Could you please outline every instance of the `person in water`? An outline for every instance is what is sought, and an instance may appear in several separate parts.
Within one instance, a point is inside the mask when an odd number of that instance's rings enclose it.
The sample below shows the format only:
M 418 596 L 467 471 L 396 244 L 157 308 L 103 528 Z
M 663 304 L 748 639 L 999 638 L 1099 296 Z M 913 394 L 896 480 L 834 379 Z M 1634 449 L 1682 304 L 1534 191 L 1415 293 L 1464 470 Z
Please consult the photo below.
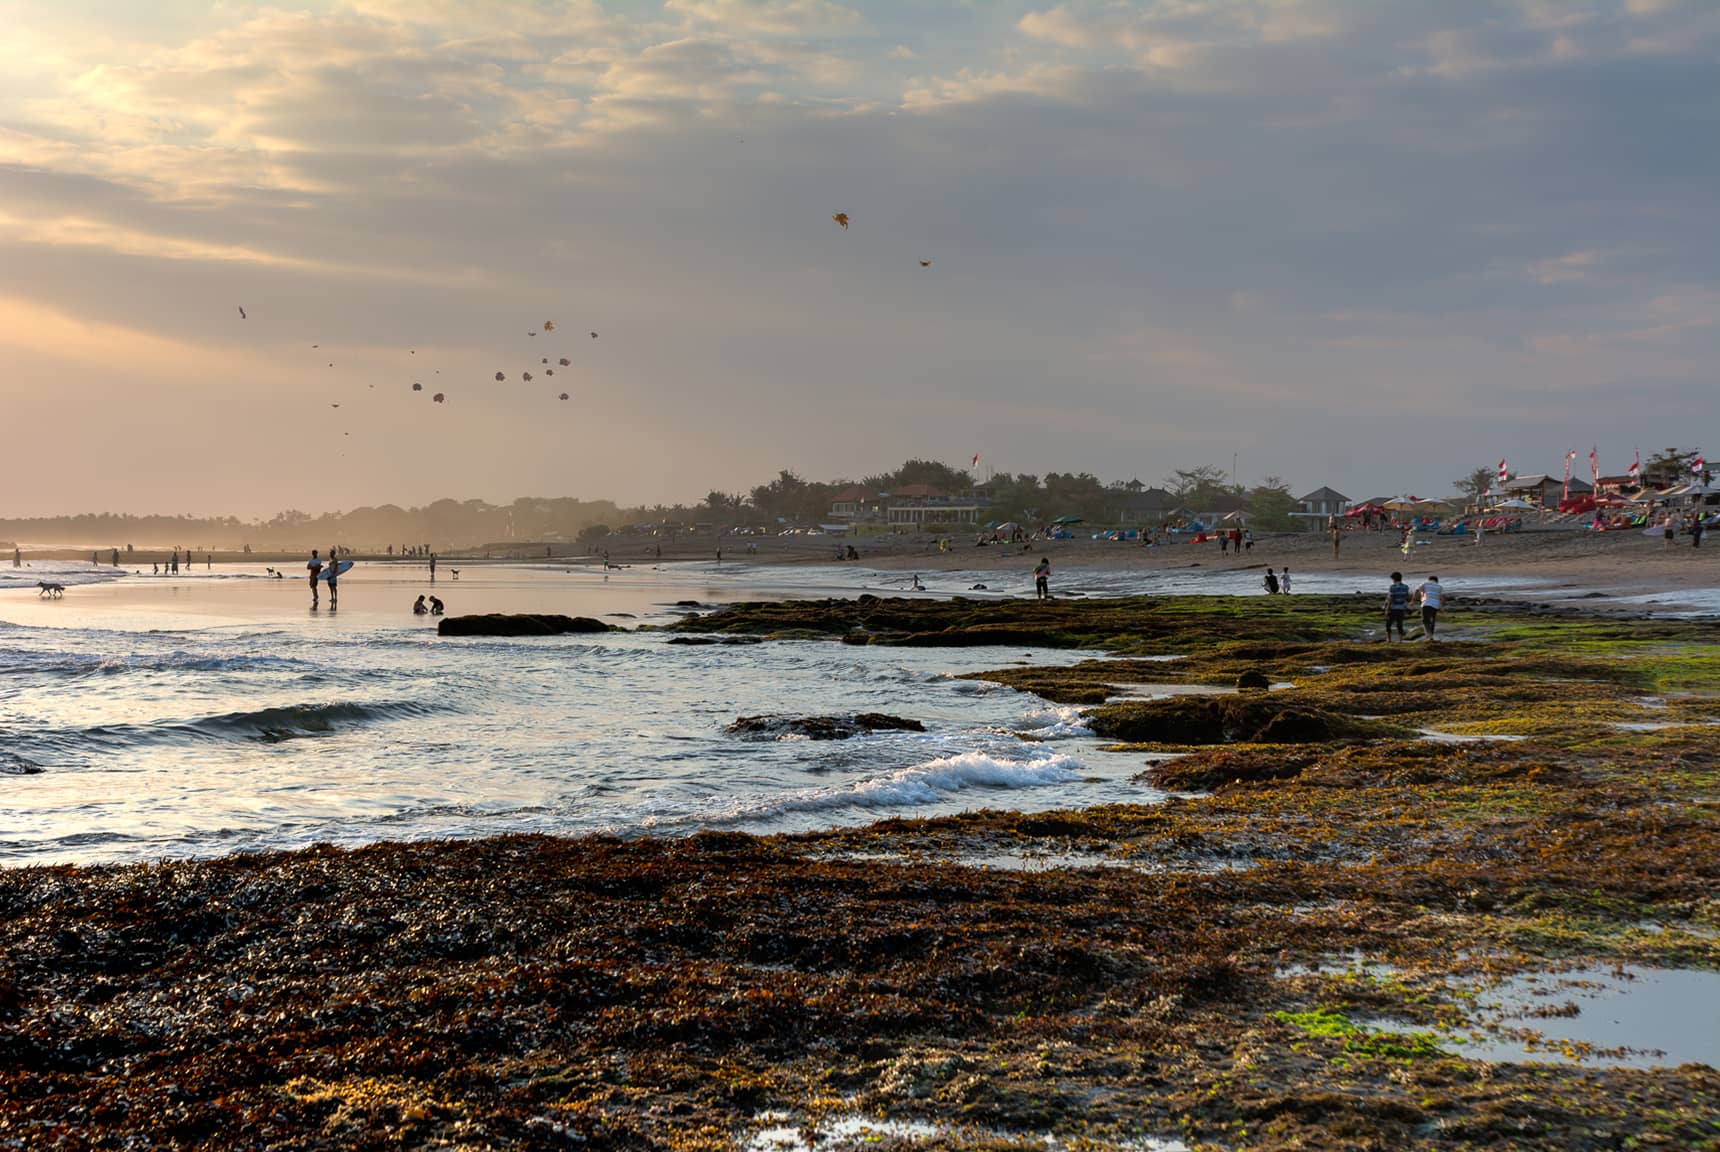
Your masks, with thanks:
M 1280 593 L 1287 595 L 1292 593 L 1291 574 L 1287 566 L 1279 572 L 1279 577 Z
M 418 615 L 427 614 L 429 610 L 426 604 L 426 595 L 420 594 L 417 598 L 412 608 L 413 614 Z
M 1047 557 L 1042 557 L 1034 570 L 1036 600 L 1046 600 L 1050 598 L 1048 585 L 1051 568 Z
M 1266 594 L 1271 595 L 1279 593 L 1280 587 L 1278 579 L 1273 569 L 1268 567 L 1263 578 L 1263 584 Z
M 1397 629 L 1399 641 L 1406 639 L 1404 628 L 1409 607 L 1410 589 L 1404 582 L 1401 572 L 1392 572 L 1386 605 L 1386 639 L 1389 644 L 1393 627 Z
M 443 602 L 437 597 L 431 595 L 430 600 L 430 615 L 443 615 L 445 607 Z
M 1438 614 L 1443 602 L 1443 590 L 1437 575 L 1430 575 L 1419 590 L 1423 625 L 1425 636 L 1430 641 L 1434 639 Z
M 309 573 L 309 580 L 313 607 L 319 603 L 320 591 L 318 582 L 323 563 L 317 550 L 313 549 L 310 559 L 306 562 L 306 567 Z

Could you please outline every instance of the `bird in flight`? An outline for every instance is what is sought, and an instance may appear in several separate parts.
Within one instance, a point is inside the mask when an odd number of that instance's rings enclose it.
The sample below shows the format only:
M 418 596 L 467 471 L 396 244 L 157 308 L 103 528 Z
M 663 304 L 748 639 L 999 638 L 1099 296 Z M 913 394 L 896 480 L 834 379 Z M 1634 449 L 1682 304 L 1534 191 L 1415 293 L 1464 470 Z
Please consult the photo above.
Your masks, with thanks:
M 331 407 L 337 409 L 340 407 L 340 403 L 331 403 Z
M 496 381 L 500 382 L 505 380 L 505 375 L 501 372 L 496 372 L 495 377 Z
M 591 339 L 597 339 L 599 335 L 596 331 L 591 331 L 589 334 Z
M 570 366 L 570 359 L 563 357 L 558 360 L 559 365 L 565 367 Z
M 242 306 L 237 307 L 242 319 L 248 319 L 245 310 Z
M 847 230 L 849 226 L 849 217 L 847 213 L 843 212 L 839 212 L 832 215 L 833 221 L 840 225 L 842 229 Z
M 414 382 L 412 386 L 412 391 L 419 392 L 423 390 L 422 383 Z
M 920 267 L 927 268 L 932 265 L 932 260 L 920 260 L 919 263 Z
M 522 379 L 526 382 L 530 382 L 533 378 L 529 372 L 522 373 Z
M 544 370 L 547 376 L 554 376 L 554 368 Z
M 569 399 L 569 394 L 565 392 L 561 392 L 559 396 L 559 400 L 565 401 Z
M 556 329 L 553 321 L 546 321 L 543 324 L 543 330 L 547 332 Z
M 438 392 L 432 397 L 433 401 L 440 404 L 445 402 L 445 397 L 444 393 Z

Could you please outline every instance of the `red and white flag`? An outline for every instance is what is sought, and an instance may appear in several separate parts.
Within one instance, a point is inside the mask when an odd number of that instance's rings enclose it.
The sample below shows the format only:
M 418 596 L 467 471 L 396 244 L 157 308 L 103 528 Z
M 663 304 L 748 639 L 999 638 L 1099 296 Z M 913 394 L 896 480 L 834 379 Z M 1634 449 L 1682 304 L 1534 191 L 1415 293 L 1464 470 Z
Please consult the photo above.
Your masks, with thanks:
M 1640 483 L 1641 471 L 1640 454 L 1640 450 L 1638 449 L 1632 464 L 1628 470 L 1628 474 L 1632 481 Z
M 1705 461 L 1701 456 L 1697 456 L 1692 462 L 1691 467 L 1691 471 L 1696 474 L 1700 474 L 1705 469 Z
M 972 459 L 972 462 L 970 466 L 976 466 L 980 458 L 980 453 L 975 453 Z
M 1597 487 L 1599 482 L 1598 453 L 1598 446 L 1592 446 L 1589 456 L 1589 461 L 1591 465 L 1591 473 L 1592 481 Z
M 1509 480 L 1509 474 L 1506 460 L 1502 458 L 1498 467 L 1498 482 L 1502 486 Z

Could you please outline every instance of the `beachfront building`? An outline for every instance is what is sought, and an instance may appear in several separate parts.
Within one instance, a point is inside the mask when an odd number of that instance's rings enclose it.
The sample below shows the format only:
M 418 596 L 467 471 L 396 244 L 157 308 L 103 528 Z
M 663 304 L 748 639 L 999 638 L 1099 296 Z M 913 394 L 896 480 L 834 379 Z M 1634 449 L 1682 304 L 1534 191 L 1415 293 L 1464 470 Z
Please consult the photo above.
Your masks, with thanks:
M 861 485 L 850 485 L 833 494 L 830 515 L 831 520 L 853 523 L 875 521 L 882 517 L 883 507 L 879 495 Z
M 932 485 L 910 483 L 880 497 L 885 506 L 886 519 L 892 528 L 915 530 L 931 526 L 973 525 L 979 523 L 991 502 L 971 491 L 952 495 Z
M 1103 518 L 1103 523 L 1123 526 L 1158 525 L 1170 520 L 1177 507 L 1175 496 L 1163 488 L 1147 487 L 1137 479 L 1126 483 L 1110 485 L 1105 492 Z
M 1512 478 L 1503 485 L 1505 497 L 1522 499 L 1537 503 L 1545 508 L 1556 509 L 1565 493 L 1563 477 L 1541 474 L 1532 474 Z M 1569 481 L 1569 495 L 1574 498 L 1591 495 L 1594 489 L 1590 483 L 1574 476 Z
M 1342 516 L 1350 507 L 1349 499 L 1334 489 L 1323 486 L 1301 497 L 1297 503 L 1297 509 L 1289 514 L 1306 530 L 1318 530 L 1324 528 L 1329 518 Z

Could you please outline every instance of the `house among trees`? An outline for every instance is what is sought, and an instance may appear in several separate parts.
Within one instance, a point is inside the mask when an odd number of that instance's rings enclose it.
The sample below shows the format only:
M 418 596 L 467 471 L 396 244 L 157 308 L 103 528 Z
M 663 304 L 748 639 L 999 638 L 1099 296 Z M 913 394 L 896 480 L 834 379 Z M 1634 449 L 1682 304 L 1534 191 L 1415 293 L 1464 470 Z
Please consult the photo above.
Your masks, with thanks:
M 1297 508 L 1288 514 L 1297 520 L 1300 526 L 1312 530 L 1323 528 L 1330 517 L 1341 517 L 1351 506 L 1349 499 L 1341 493 L 1332 488 L 1323 486 L 1301 497 L 1297 502 Z
M 863 485 L 854 484 L 844 487 L 831 495 L 830 519 L 852 523 L 872 521 L 881 518 L 882 506 L 879 495 Z
M 1103 523 L 1122 526 L 1139 525 L 1158 525 L 1172 518 L 1177 509 L 1176 496 L 1162 488 L 1146 486 L 1137 479 L 1124 483 L 1114 484 L 1105 489 Z
M 952 496 L 943 489 L 927 484 L 907 484 L 880 496 L 885 503 L 887 521 L 891 526 L 917 529 L 933 525 L 972 525 L 980 522 L 982 514 L 988 510 L 990 501 L 970 492 Z
M 1556 509 L 1565 493 L 1563 478 L 1542 474 L 1531 474 L 1512 478 L 1502 486 L 1507 496 L 1533 501 L 1548 509 Z M 1574 497 L 1588 496 L 1593 493 L 1593 485 L 1573 475 L 1569 482 L 1569 496 Z

